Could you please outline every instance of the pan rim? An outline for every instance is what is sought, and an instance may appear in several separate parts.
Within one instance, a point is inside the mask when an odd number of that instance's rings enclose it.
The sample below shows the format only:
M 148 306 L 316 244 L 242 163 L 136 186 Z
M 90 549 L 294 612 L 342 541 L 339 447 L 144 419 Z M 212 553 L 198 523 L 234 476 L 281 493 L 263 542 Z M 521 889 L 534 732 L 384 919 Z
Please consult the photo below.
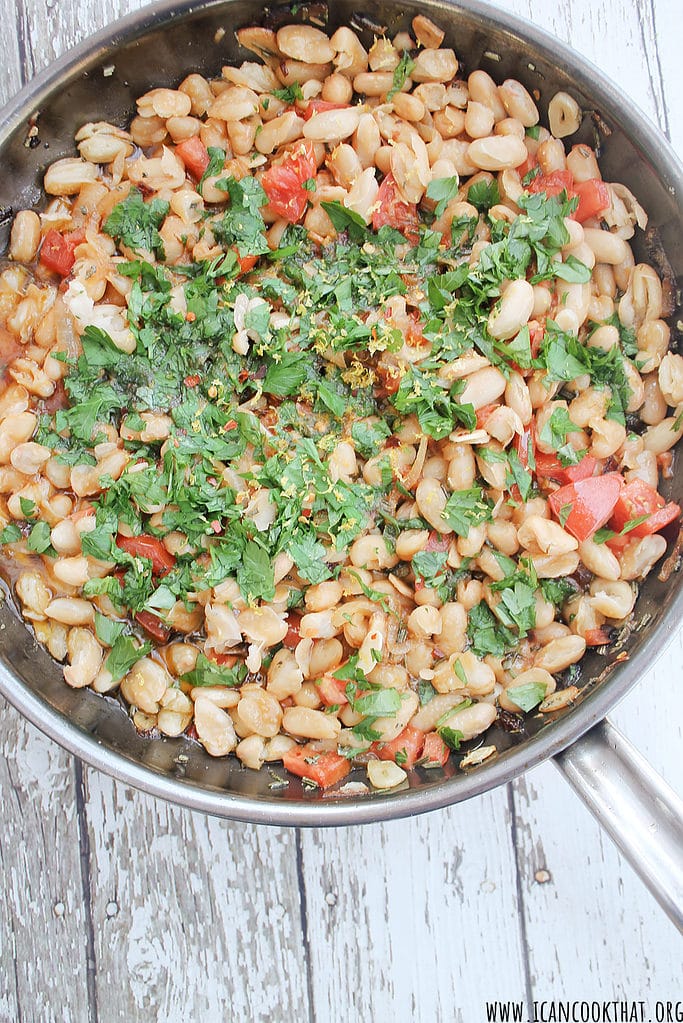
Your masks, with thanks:
M 473 771 L 429 787 L 403 790 L 393 794 L 373 794 L 328 801 L 290 800 L 238 795 L 159 773 L 126 757 L 124 753 L 108 747 L 55 708 L 16 677 L 4 663 L 0 663 L 0 693 L 31 723 L 69 752 L 95 768 L 150 795 L 191 809 L 230 819 L 261 824 L 315 827 L 370 823 L 416 815 L 449 806 L 503 784 L 562 751 L 605 717 L 653 664 L 676 634 L 676 624 L 683 614 L 683 588 L 680 584 L 660 622 L 651 630 L 631 659 L 619 666 L 618 672 L 593 688 L 580 703 L 527 740 Z M 594 97 L 638 148 L 646 152 L 659 177 L 674 194 L 683 195 L 683 168 L 668 141 L 631 98 L 625 95 L 593 64 L 569 46 L 523 19 L 478 0 L 440 1 L 428 7 L 467 12 L 484 24 L 494 24 L 543 53 L 549 61 L 570 66 L 577 77 L 577 85 Z M 216 7 L 230 7 L 230 0 L 161 0 L 114 22 L 69 51 L 29 82 L 7 105 L 0 122 L 0 148 L 67 78 L 75 78 L 114 54 L 118 46 L 128 43 L 174 18 L 188 17 Z

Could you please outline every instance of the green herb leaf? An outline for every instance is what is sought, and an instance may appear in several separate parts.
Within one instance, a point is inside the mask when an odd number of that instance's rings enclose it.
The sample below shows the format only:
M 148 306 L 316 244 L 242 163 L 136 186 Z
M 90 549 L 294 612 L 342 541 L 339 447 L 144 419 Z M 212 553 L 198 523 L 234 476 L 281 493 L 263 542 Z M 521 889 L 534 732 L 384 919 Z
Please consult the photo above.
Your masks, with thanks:
M 470 528 L 492 520 L 492 512 L 493 504 L 484 494 L 483 489 L 476 484 L 468 490 L 454 492 L 448 499 L 442 513 L 442 519 L 460 536 L 467 538 Z
M 28 519 L 34 515 L 36 511 L 36 506 L 33 500 L 20 496 L 19 500 L 22 514 Z
M 293 352 L 285 351 L 279 362 L 272 362 L 268 368 L 262 385 L 265 392 L 279 397 L 283 397 L 298 394 L 304 381 L 307 377 L 307 368 L 310 358 L 305 352 Z
M 399 63 L 393 73 L 392 87 L 387 94 L 387 102 L 390 102 L 397 93 L 401 91 L 406 81 L 410 76 L 414 68 L 415 64 L 407 50 L 404 50 Z
M 95 610 L 95 629 L 97 637 L 106 646 L 113 647 L 117 639 L 123 634 L 125 626 L 123 622 L 115 621 Z
M 467 200 L 471 204 L 481 213 L 487 212 L 491 207 L 500 203 L 500 195 L 496 179 L 489 182 L 483 179 L 468 187 Z
M 368 235 L 368 229 L 364 220 L 358 213 L 345 207 L 338 201 L 322 201 L 321 205 L 329 217 L 336 231 L 340 233 L 347 231 L 351 241 L 357 244 L 363 244 Z
M 33 527 L 29 535 L 27 542 L 27 547 L 39 554 L 52 552 L 53 556 L 55 553 L 51 546 L 50 534 L 51 530 L 47 522 L 39 521 Z
M 293 104 L 298 100 L 304 101 L 304 95 L 301 86 L 299 82 L 294 82 L 293 84 L 284 88 L 280 89 L 271 90 L 270 94 L 276 98 L 289 105 Z
M 517 686 L 509 687 L 505 690 L 505 695 L 520 707 L 524 712 L 528 712 L 542 702 L 546 694 L 546 688 L 544 683 L 532 682 Z
M 169 203 L 156 198 L 147 203 L 138 189 L 133 187 L 126 198 L 116 205 L 102 227 L 103 232 L 109 235 L 122 244 L 136 252 L 153 253 L 160 259 L 165 258 L 163 243 L 158 230 L 169 211 Z
M 272 600 L 275 594 L 274 573 L 272 562 L 268 552 L 254 541 L 248 541 L 243 551 L 241 564 L 238 565 L 236 575 L 239 588 L 246 600 L 250 601 L 260 598 L 267 601 Z
M 137 647 L 130 636 L 120 635 L 115 641 L 111 651 L 105 662 L 105 668 L 112 674 L 112 681 L 116 682 L 126 675 L 137 661 L 150 652 L 153 644 L 146 642 Z
M 241 661 L 232 668 L 217 664 L 200 652 L 194 669 L 182 676 L 182 681 L 194 686 L 204 686 L 208 687 L 221 686 L 232 688 L 242 685 L 248 673 L 246 665 Z
M 445 744 L 451 749 L 457 751 L 460 749 L 460 744 L 464 739 L 464 733 L 458 730 L 453 729 L 449 727 L 443 727 L 437 730 L 439 735 Z
M 22 537 L 21 529 L 14 523 L 9 523 L 2 531 L 0 534 L 0 543 L 5 544 L 17 543 Z
M 351 435 L 356 451 L 364 458 L 368 459 L 377 454 L 383 445 L 383 441 L 392 434 L 384 420 L 370 421 L 365 420 L 352 423 Z
M 214 177 L 221 173 L 225 164 L 226 156 L 226 152 L 222 149 L 218 147 L 208 147 L 209 162 L 197 185 L 197 191 L 203 196 L 203 187 L 206 180 L 210 177 Z
M 445 178 L 433 179 L 428 185 L 426 191 L 427 197 L 435 201 L 436 205 L 434 212 L 434 216 L 438 219 L 442 215 L 450 201 L 455 198 L 458 192 L 460 183 L 457 173 L 455 176 Z
M 318 541 L 313 531 L 296 534 L 286 545 L 287 552 L 293 559 L 300 575 L 308 582 L 315 585 L 331 577 L 332 573 L 325 561 L 327 552 L 323 544 Z

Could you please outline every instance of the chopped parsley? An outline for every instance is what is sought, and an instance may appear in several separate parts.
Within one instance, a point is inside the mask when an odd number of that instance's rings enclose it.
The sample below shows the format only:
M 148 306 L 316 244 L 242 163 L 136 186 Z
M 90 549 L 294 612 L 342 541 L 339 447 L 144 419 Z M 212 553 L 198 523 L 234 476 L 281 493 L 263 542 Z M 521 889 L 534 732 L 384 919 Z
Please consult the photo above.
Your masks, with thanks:
M 137 253 L 153 253 L 160 259 L 164 259 L 164 249 L 163 242 L 159 234 L 159 229 L 169 210 L 169 203 L 164 200 L 156 199 L 146 202 L 138 188 L 132 187 L 127 197 L 116 205 L 103 225 L 102 230 L 123 245 Z

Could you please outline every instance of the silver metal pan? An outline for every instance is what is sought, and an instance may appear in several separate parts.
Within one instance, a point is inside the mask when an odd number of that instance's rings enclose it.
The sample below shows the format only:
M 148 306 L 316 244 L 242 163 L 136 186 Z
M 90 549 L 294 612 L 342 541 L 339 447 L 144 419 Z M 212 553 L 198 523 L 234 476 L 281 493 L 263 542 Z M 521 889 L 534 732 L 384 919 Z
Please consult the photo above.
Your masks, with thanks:
M 681 802 L 606 719 L 607 714 L 652 664 L 674 632 L 683 612 L 683 587 L 676 571 L 664 582 L 654 571 L 643 586 L 637 606 L 635 627 L 621 649 L 629 658 L 616 664 L 590 653 L 581 664 L 578 701 L 551 721 L 539 714 L 528 719 L 522 732 L 510 732 L 496 722 L 485 739 L 500 751 L 494 759 L 466 772 L 450 763 L 444 771 L 411 771 L 409 787 L 397 792 L 350 797 L 305 793 L 295 779 L 287 788 L 273 788 L 270 773 L 244 770 L 235 758 L 214 760 L 190 740 L 140 737 L 119 701 L 65 686 L 60 668 L 38 647 L 8 599 L 0 608 L 0 692 L 27 718 L 69 751 L 118 779 L 174 803 L 224 817 L 260 823 L 312 826 L 356 824 L 422 813 L 471 797 L 509 780 L 551 756 L 676 923 L 683 930 L 683 815 Z M 240 57 L 232 31 L 238 27 L 292 14 L 248 0 L 165 0 L 122 20 L 68 54 L 30 84 L 5 110 L 0 128 L 0 199 L 6 236 L 12 209 L 40 203 L 41 175 L 47 163 L 73 152 L 73 132 L 85 121 L 107 120 L 122 123 L 130 114 L 137 95 L 196 70 L 216 74 L 227 60 Z M 444 27 L 466 70 L 482 66 L 500 81 L 512 75 L 539 93 L 542 112 L 557 89 L 568 89 L 587 111 L 578 140 L 601 145 L 604 177 L 626 183 L 646 207 L 653 229 L 641 243 L 643 259 L 657 260 L 662 245 L 670 260 L 674 287 L 679 288 L 683 277 L 683 169 L 666 142 L 641 113 L 590 64 L 545 33 L 516 18 L 475 1 L 448 3 L 437 0 L 366 0 L 361 16 L 350 0 L 335 0 L 330 9 L 330 24 L 355 22 L 371 41 L 373 22 L 395 31 L 420 11 Z M 666 496 L 683 503 L 683 474 L 678 474 Z M 298 5 L 297 19 L 320 15 L 320 4 Z M 27 134 L 35 122 L 39 134 Z M 666 699 L 666 685 L 657 696 Z

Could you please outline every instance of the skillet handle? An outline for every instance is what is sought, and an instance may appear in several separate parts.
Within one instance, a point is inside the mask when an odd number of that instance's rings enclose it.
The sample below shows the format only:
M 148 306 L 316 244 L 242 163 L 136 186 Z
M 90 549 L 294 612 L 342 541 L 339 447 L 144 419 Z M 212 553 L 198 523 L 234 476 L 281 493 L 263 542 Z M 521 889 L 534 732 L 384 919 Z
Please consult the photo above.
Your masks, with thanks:
M 683 802 L 634 747 L 608 720 L 604 720 L 553 759 L 556 766 L 606 831 L 678 929 L 683 933 Z

